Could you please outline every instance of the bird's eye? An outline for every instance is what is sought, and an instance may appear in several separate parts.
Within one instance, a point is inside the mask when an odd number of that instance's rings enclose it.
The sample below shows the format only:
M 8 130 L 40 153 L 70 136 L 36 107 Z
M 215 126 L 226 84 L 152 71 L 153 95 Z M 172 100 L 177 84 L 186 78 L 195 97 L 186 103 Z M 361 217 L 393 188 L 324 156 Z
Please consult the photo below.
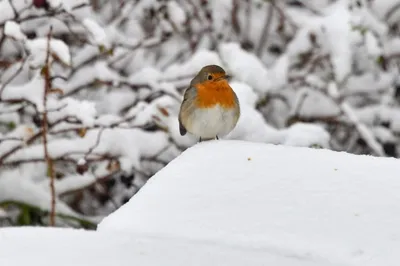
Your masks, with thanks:
M 212 75 L 208 75 L 207 78 L 208 80 L 212 80 L 213 76 L 212 78 Z

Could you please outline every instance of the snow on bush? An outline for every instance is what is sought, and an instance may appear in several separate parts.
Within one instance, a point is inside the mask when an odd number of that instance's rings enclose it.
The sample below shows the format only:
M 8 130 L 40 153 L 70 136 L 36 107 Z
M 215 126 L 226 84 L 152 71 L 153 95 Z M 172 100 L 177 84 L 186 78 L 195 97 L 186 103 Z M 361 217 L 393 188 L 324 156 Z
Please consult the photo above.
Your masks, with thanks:
M 400 1 L 337 0 L 279 1 L 272 0 L 224 1 L 191 0 L 63 1 L 0 1 L 0 123 L 0 224 L 50 224 L 91 227 L 103 216 L 117 209 L 139 190 L 148 179 L 184 150 L 196 143 L 196 138 L 179 135 L 177 116 L 183 92 L 194 75 L 206 64 L 220 64 L 232 77 L 231 83 L 241 102 L 242 115 L 236 128 L 227 138 L 295 146 L 318 147 L 360 154 L 397 157 L 400 110 L 399 106 L 400 84 L 398 73 Z

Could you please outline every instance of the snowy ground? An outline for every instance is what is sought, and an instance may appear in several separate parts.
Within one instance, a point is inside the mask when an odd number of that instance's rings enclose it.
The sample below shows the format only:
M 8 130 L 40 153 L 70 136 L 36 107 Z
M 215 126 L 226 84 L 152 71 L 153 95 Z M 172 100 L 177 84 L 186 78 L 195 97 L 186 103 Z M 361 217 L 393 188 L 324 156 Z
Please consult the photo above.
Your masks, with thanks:
M 223 140 L 199 144 L 189 149 L 159 172 L 126 204 L 101 222 L 96 233 L 69 229 L 0 229 L 0 265 L 15 266 L 30 264 L 35 265 L 161 265 L 272 265 L 286 266 L 291 265 L 363 265 L 398 265 L 400 258 L 400 177 L 400 165 L 396 159 L 380 158 L 306 148 L 280 146 L 229 140 Z M 27 256 L 20 256 L 22 249 Z

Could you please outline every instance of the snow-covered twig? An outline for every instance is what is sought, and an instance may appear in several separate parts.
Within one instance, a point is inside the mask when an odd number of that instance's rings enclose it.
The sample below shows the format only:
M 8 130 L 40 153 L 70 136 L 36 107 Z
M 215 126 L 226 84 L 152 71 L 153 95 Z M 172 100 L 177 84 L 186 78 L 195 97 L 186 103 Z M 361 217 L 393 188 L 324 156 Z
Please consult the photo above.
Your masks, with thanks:
M 56 10 L 51 11 L 53 12 L 49 12 L 38 14 L 29 15 L 25 17 L 21 17 L 19 14 L 15 19 L 15 21 L 19 23 L 38 19 L 43 18 L 50 17 L 58 15 L 63 14 L 66 12 L 64 9 L 58 9 Z M 74 10 L 89 6 L 88 3 L 82 3 L 72 7 L 71 6 L 71 10 Z M 4 26 L 6 22 L 2 22 L 4 23 L 0 23 L 0 27 L 4 27 Z
M 361 123 L 355 114 L 353 109 L 351 107 L 347 102 L 342 102 L 341 105 L 341 109 L 343 112 L 350 120 L 355 126 L 360 135 L 372 150 L 376 156 L 385 156 L 385 155 L 384 151 L 381 145 L 377 142 L 375 137 L 371 131 L 364 125 L 366 124 Z
M 25 65 L 26 61 L 27 60 L 23 60 L 20 64 L 20 67 L 15 71 L 13 75 L 12 75 L 1 85 L 0 90 L 0 102 L 2 99 L 2 94 L 7 85 L 18 75 L 20 74 Z
M 276 3 L 275 0 L 264 0 L 267 2 L 271 4 L 277 11 L 281 18 L 287 22 L 288 22 L 288 24 L 296 30 L 298 29 L 298 27 L 294 21 L 293 20 L 293 19 L 288 16 L 285 12 L 278 4 L 280 2 Z
M 86 161 L 88 157 L 93 151 L 95 149 L 99 146 L 101 138 L 102 135 L 105 129 L 103 126 L 102 128 L 100 128 L 99 132 L 98 132 L 95 144 L 91 147 L 90 147 L 84 157 L 85 162 Z
M 339 93 L 337 84 L 332 81 L 328 86 L 328 95 L 339 105 L 340 109 L 343 113 L 355 127 L 361 136 L 374 153 L 378 156 L 385 156 L 384 152 L 381 145 L 377 142 L 374 136 L 370 130 L 362 123 L 359 120 L 353 109 L 346 100 L 342 99 Z

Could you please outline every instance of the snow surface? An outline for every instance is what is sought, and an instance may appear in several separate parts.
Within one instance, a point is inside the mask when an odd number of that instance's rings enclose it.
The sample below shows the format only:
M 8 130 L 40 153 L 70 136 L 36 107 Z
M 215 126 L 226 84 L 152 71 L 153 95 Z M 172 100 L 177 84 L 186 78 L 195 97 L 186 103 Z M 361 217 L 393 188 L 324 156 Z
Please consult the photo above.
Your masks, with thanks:
M 283 265 L 306 265 L 313 263 L 320 265 L 398 265 L 400 241 L 400 214 L 399 199 L 400 180 L 398 176 L 400 165 L 396 159 L 385 159 L 368 156 L 359 156 L 325 150 L 318 150 L 231 141 L 216 141 L 197 145 L 189 149 L 157 174 L 125 205 L 102 221 L 97 229 L 101 232 L 134 233 L 174 239 L 188 239 L 217 244 L 229 245 L 252 250 L 263 250 L 266 257 L 272 254 L 287 258 L 296 258 L 298 264 L 278 264 Z
M 121 266 L 129 266 L 136 265 L 145 266 L 166 265 L 171 266 L 238 265 L 278 265 L 295 265 L 316 266 L 320 264 L 306 261 L 299 264 L 299 259 L 281 256 L 280 254 L 268 253 L 261 249 L 249 249 L 232 246 L 185 239 L 171 239 L 159 237 L 147 237 L 135 235 L 108 233 L 99 233 L 88 231 L 69 229 L 17 228 L 0 229 L 0 265 L 14 266 L 31 265 L 51 266 L 55 265 L 60 266 L 108 266 L 112 265 Z M 24 256 L 20 256 L 23 249 Z
M 398 265 L 400 240 L 399 178 L 400 164 L 394 159 L 355 155 L 327 150 L 273 145 L 229 140 L 219 140 L 200 143 L 188 149 L 150 179 L 144 187 L 126 204 L 99 224 L 97 232 L 67 229 L 21 228 L 6 228 L 0 230 L 0 265 L 18 266 L 37 261 L 41 266 L 52 265 L 119 265 L 182 265 L 314 265 L 322 266 L 329 265 Z M 24 256 L 19 255 L 24 249 Z

